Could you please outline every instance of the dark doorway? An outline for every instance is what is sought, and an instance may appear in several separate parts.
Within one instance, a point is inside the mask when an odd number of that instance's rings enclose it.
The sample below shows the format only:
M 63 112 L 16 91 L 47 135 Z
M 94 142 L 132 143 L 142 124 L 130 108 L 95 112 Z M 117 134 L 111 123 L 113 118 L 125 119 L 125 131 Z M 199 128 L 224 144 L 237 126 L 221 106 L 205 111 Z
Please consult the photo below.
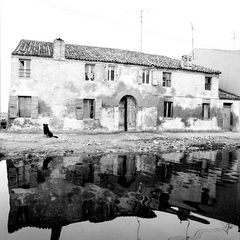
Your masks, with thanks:
M 126 131 L 131 130 L 135 130 L 136 128 L 136 119 L 137 107 L 135 98 L 129 95 L 125 95 L 120 101 L 119 106 L 119 130 L 123 130 Z

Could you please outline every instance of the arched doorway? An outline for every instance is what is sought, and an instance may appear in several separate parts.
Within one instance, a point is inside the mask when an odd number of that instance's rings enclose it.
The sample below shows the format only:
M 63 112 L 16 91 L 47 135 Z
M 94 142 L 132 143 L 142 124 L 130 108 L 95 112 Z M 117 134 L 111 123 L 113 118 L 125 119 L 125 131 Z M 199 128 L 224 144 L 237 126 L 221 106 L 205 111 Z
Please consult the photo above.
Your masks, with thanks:
M 129 95 L 123 96 L 119 103 L 119 130 L 123 130 L 126 131 L 131 130 L 135 130 L 136 128 L 136 120 L 137 108 L 137 104 L 135 98 Z

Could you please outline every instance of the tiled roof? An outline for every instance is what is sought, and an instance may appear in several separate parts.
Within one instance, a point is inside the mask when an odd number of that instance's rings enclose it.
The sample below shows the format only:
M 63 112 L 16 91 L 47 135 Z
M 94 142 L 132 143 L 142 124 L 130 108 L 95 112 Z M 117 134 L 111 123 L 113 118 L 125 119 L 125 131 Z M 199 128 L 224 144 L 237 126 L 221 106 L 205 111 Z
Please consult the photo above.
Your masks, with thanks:
M 97 47 L 78 45 L 66 44 L 65 51 L 65 58 L 85 61 L 106 62 L 125 64 L 129 64 L 160 68 L 182 70 L 206 73 L 220 74 L 220 71 L 212 70 L 212 69 L 196 65 L 193 64 L 190 68 L 186 68 L 181 66 L 181 61 L 176 59 L 170 58 L 165 56 L 149 54 L 138 52 L 119 49 Z M 53 58 L 53 42 L 46 42 L 27 40 L 21 40 L 19 44 L 15 50 L 11 55 L 30 56 Z
M 238 96 L 234 94 L 228 92 L 221 89 L 219 89 L 219 98 L 225 100 L 223 99 L 230 100 L 240 100 L 240 96 Z

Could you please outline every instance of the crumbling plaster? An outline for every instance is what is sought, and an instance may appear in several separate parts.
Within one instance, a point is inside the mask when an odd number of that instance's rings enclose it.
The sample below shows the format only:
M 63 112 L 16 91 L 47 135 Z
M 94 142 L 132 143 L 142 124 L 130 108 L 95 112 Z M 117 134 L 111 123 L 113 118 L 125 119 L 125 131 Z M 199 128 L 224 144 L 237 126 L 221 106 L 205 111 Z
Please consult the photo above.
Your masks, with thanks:
M 76 129 L 80 130 L 89 129 L 84 125 L 89 125 L 90 128 L 103 128 L 108 131 L 114 131 L 118 130 L 118 125 L 119 115 L 118 106 L 121 98 L 127 95 L 133 96 L 137 103 L 137 109 L 136 124 L 137 130 L 162 129 L 174 129 L 220 130 L 221 124 L 220 114 L 224 101 L 218 100 L 218 76 L 213 76 L 212 81 L 212 87 L 211 91 L 205 91 L 205 74 L 187 71 L 171 70 L 160 69 L 172 73 L 172 87 L 163 87 L 161 78 L 157 85 L 147 84 L 139 84 L 138 79 L 140 66 L 126 65 L 120 64 L 116 65 L 117 77 L 116 81 L 108 81 L 104 80 L 106 63 L 95 62 L 95 77 L 94 81 L 85 81 L 85 62 L 72 60 L 58 61 L 47 58 L 31 57 L 31 78 L 18 78 L 18 71 L 19 65 L 17 56 L 12 56 L 12 70 L 11 95 L 38 96 L 39 100 L 39 119 L 43 119 L 50 124 L 52 128 L 67 130 L 72 129 Z M 82 98 L 102 99 L 102 110 L 100 120 L 94 121 L 77 120 L 75 110 L 70 107 L 76 99 Z M 167 119 L 163 117 L 163 108 L 164 96 L 173 97 L 173 119 Z M 212 112 L 210 120 L 201 120 L 203 99 L 208 99 L 211 103 Z M 235 119 L 238 123 L 239 109 L 239 101 L 233 101 L 233 112 L 236 116 Z M 235 124 L 234 129 L 239 129 L 239 123 Z M 27 57 L 20 57 L 23 58 L 30 59 Z M 39 125 L 43 123 L 39 121 Z

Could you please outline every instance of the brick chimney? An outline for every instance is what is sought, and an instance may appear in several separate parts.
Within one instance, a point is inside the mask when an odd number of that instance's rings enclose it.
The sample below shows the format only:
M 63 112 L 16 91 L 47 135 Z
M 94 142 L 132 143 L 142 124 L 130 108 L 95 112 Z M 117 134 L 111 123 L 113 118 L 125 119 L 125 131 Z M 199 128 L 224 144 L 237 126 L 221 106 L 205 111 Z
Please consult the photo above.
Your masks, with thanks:
M 62 38 L 58 38 L 54 40 L 53 43 L 53 59 L 58 60 L 65 60 L 65 44 L 64 40 L 60 39 Z
M 188 55 L 183 55 L 181 61 L 181 67 L 184 68 L 191 68 L 192 66 L 192 56 Z

